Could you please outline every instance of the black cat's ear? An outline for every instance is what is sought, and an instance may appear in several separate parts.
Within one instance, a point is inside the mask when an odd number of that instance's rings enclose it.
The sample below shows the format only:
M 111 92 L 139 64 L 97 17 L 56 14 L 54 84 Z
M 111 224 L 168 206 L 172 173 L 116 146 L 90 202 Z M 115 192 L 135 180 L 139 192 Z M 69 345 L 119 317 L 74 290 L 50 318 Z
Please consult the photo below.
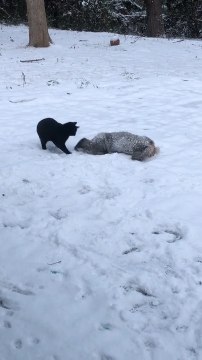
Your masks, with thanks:
M 76 123 L 78 122 L 73 122 L 74 125 L 78 124 Z

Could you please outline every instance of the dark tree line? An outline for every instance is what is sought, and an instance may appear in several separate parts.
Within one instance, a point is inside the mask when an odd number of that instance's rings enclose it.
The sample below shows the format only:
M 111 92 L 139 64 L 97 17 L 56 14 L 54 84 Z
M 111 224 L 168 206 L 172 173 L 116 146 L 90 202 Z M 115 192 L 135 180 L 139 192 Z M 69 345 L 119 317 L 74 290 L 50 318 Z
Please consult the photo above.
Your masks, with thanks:
M 202 38 L 202 0 L 45 0 L 46 11 L 49 27 L 64 29 L 95 31 L 110 31 L 130 34 L 160 36 L 165 32 L 166 36 Z M 15 24 L 27 22 L 27 9 L 25 0 L 0 0 L 0 21 L 6 23 Z
M 183 35 L 184 37 L 197 38 L 202 38 L 202 0 L 177 0 L 173 1 L 171 0 L 167 0 L 166 3 L 167 9 L 166 13 L 165 22 L 167 29 L 168 34 L 172 36 L 179 36 Z

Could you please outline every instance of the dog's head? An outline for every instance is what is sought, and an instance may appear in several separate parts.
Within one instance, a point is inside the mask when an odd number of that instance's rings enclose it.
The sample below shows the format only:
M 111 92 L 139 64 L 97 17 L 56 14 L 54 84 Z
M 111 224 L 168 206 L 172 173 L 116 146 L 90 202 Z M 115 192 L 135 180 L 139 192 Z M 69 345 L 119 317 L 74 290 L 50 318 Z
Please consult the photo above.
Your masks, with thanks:
M 63 126 L 66 133 L 67 132 L 68 135 L 71 136 L 75 136 L 78 128 L 80 127 L 76 125 L 78 123 L 76 122 L 67 122 L 69 123 L 65 123 Z
M 86 138 L 82 138 L 77 144 L 75 147 L 75 150 L 78 151 L 83 151 L 87 152 L 87 151 L 89 147 L 90 141 L 87 139 Z

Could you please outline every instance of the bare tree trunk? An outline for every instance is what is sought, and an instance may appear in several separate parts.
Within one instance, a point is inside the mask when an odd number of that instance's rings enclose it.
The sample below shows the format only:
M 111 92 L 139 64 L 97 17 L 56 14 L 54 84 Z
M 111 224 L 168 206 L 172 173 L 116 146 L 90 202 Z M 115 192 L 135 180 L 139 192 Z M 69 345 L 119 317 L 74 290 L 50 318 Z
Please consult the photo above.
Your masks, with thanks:
M 161 0 L 145 0 L 147 16 L 147 35 L 151 37 L 157 37 L 165 35 L 164 26 L 162 15 L 162 7 Z
M 26 0 L 29 29 L 29 46 L 40 47 L 48 47 L 50 44 L 52 42 L 48 32 L 47 22 L 45 8 L 44 0 Z

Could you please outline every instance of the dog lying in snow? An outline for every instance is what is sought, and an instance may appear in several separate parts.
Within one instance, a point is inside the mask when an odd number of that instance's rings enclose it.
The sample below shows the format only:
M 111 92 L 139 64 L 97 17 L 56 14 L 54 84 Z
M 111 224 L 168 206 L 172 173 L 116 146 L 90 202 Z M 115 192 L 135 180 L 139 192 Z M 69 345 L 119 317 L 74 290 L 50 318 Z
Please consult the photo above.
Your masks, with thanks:
M 66 154 L 71 154 L 71 153 L 67 148 L 65 144 L 65 143 L 69 137 L 70 136 L 75 136 L 78 128 L 80 126 L 76 126 L 77 122 L 70 122 L 63 124 L 58 123 L 57 121 L 51 118 L 47 118 L 40 121 L 37 126 L 37 132 L 41 142 L 42 148 L 42 149 L 46 150 L 46 144 L 48 141 L 52 141 L 55 145 L 57 147 L 61 150 Z
M 140 136 L 132 134 L 128 132 L 114 132 L 110 133 L 100 133 L 91 140 L 84 138 L 79 141 L 75 147 L 75 150 L 84 152 L 90 154 L 96 155 L 100 155 L 110 153 L 122 153 L 127 154 L 132 156 L 132 160 L 142 161 L 149 157 L 151 157 L 157 153 L 159 149 L 155 145 L 153 141 L 149 138 L 145 136 Z

